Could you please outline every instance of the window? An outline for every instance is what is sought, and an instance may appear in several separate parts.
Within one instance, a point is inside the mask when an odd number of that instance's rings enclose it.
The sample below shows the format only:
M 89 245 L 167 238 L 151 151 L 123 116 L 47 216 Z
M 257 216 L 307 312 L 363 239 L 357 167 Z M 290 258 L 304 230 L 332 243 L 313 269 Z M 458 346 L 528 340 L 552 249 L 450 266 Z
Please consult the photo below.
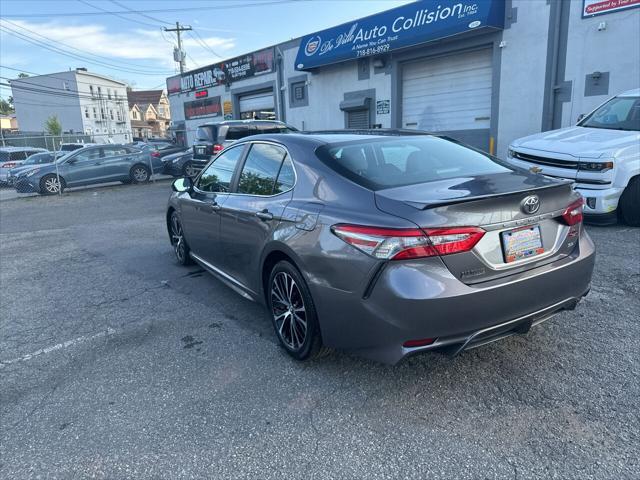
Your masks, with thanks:
M 344 176 L 365 187 L 374 190 L 435 181 L 463 176 L 468 177 L 490 174 L 511 172 L 510 168 L 486 155 L 448 140 L 432 136 L 424 136 L 399 139 L 375 139 L 359 142 L 351 142 L 322 146 L 317 151 L 318 157 L 331 168 Z
M 308 104 L 307 84 L 306 79 L 298 81 L 294 81 L 289 84 L 289 95 L 290 107 L 298 107 L 307 106 Z
M 123 147 L 106 147 L 104 148 L 103 149 L 103 156 L 106 157 L 110 157 L 127 155 L 129 152 L 127 148 Z
M 97 88 L 98 96 L 101 96 L 101 88 L 99 85 Z
M 118 109 L 117 114 L 117 121 L 121 121 L 122 120 L 121 113 Z
M 114 120 L 114 114 L 113 109 L 110 109 L 110 119 L 113 120 Z
M 111 89 L 107 89 L 107 97 L 110 101 L 112 97 L 111 94 Z
M 86 162 L 94 160 L 100 158 L 100 149 L 96 148 L 97 149 L 93 149 L 81 152 L 71 157 L 78 162 Z
M 159 105 L 158 111 L 160 116 L 163 116 L 164 118 L 165 110 L 165 109 L 163 105 Z
M 87 107 L 86 106 L 84 111 L 85 115 L 85 118 L 90 118 L 89 108 Z
M 228 192 L 236 165 L 242 154 L 244 148 L 241 145 L 240 147 L 230 148 L 218 156 L 215 160 L 202 174 L 199 179 L 197 188 L 202 191 L 209 192 Z
M 89 87 L 91 96 L 94 96 L 94 89 L 93 85 L 89 85 L 91 86 Z
M 257 134 L 257 130 L 254 126 L 246 125 L 242 125 L 238 126 L 232 126 L 228 127 L 228 131 L 226 132 L 225 139 L 228 140 L 238 140 L 244 138 L 248 136 Z
M 640 97 L 615 97 L 599 108 L 591 115 L 584 120 L 580 125 L 584 127 L 636 131 L 640 131 Z
M 272 195 L 274 190 L 274 186 L 284 159 L 286 152 L 283 148 L 270 144 L 256 143 L 252 145 L 241 174 L 238 185 L 238 193 L 254 195 Z
M 94 118 L 98 118 L 97 111 L 96 107 L 93 107 L 93 116 Z
M 101 117 L 102 119 L 106 119 L 105 111 L 104 108 L 101 108 Z
M 201 126 L 197 128 L 196 133 L 196 140 L 201 141 L 207 141 L 212 142 L 216 141 L 217 137 L 217 127 L 213 125 L 209 126 Z
M 25 151 L 20 151 L 16 152 L 11 152 L 10 155 L 10 160 L 25 160 L 27 157 L 27 155 Z

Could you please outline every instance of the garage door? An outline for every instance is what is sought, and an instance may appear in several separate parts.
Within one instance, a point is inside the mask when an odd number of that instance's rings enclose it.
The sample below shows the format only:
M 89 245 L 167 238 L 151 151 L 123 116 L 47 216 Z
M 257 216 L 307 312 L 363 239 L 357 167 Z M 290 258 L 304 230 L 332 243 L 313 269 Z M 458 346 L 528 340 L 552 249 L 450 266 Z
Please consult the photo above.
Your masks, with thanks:
M 491 48 L 423 60 L 404 64 L 402 71 L 402 127 L 444 133 L 484 150 L 488 150 L 491 109 L 492 67 L 491 61 L 492 55 Z
M 267 92 L 264 92 L 241 96 L 239 100 L 240 108 L 241 118 L 253 118 L 268 119 L 275 118 L 274 98 L 272 90 Z

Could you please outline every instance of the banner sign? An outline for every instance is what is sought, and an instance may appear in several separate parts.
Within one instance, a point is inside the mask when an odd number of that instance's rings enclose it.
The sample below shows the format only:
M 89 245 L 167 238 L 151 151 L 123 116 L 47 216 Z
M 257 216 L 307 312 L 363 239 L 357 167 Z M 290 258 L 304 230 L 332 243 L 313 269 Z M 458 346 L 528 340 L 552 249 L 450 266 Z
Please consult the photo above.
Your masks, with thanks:
M 274 54 L 273 48 L 260 51 L 227 61 L 211 65 L 179 75 L 167 78 L 167 88 L 168 94 L 184 93 L 208 88 L 223 84 L 229 84 L 235 81 L 240 80 L 258 75 L 272 72 L 274 68 L 273 64 Z
M 640 0 L 583 0 L 583 9 L 582 18 L 591 17 L 597 15 L 604 14 L 633 7 L 640 7 Z
M 301 39 L 295 65 L 296 70 L 304 70 L 357 58 L 383 54 L 387 52 L 471 31 L 490 28 L 502 29 L 504 25 L 505 0 L 421 0 L 396 8 L 306 36 Z
M 222 115 L 222 110 L 220 101 L 221 97 L 219 96 L 187 102 L 184 103 L 184 109 L 185 119 L 189 120 L 190 119 L 206 117 L 217 117 Z

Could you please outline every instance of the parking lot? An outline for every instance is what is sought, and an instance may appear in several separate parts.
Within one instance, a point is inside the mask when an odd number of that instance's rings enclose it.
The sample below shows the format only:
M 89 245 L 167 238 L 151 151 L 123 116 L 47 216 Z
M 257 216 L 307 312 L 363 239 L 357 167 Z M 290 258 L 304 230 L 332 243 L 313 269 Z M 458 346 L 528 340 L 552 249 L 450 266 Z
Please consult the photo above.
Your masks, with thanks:
M 309 363 L 295 363 L 280 349 L 266 313 L 197 267 L 183 268 L 175 262 L 163 218 L 170 182 L 85 189 L 54 197 L 13 198 L 0 202 L 0 478 L 371 478 L 593 478 L 638 479 L 640 448 L 640 381 L 640 230 L 623 226 L 587 227 L 599 250 L 592 291 L 575 311 L 562 313 L 531 332 L 467 352 L 454 359 L 438 354 L 417 355 L 396 366 L 381 365 L 339 352 Z

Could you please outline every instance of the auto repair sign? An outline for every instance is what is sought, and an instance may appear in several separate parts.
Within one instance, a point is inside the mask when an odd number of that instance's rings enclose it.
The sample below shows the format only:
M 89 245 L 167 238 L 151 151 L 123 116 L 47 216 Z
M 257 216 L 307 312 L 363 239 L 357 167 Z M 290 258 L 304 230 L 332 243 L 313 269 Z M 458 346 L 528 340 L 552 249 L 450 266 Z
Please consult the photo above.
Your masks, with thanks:
M 305 36 L 301 40 L 295 64 L 296 70 L 304 70 L 357 58 L 383 54 L 387 52 L 467 32 L 490 28 L 499 29 L 504 27 L 504 0 L 421 0 L 387 11 Z
M 640 0 L 584 0 L 583 5 L 583 18 L 608 13 L 633 7 L 637 7 L 640 6 Z

